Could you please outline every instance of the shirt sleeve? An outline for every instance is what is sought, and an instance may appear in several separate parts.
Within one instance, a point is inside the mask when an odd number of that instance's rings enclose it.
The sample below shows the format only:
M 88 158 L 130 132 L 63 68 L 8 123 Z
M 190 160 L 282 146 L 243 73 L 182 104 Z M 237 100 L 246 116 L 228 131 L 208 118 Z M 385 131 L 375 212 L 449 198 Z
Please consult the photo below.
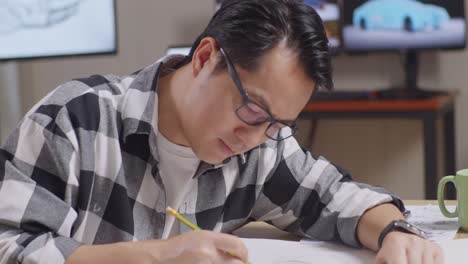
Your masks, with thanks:
M 362 247 L 356 236 L 357 225 L 360 218 L 366 210 L 384 203 L 392 203 L 403 212 L 404 208 L 402 201 L 382 188 L 376 187 L 353 181 L 349 175 L 322 157 L 315 159 L 309 152 L 302 149 L 294 138 L 290 138 L 279 144 L 266 144 L 262 148 L 259 160 L 259 174 L 267 175 L 263 187 L 252 212 L 252 218 L 270 223 L 281 229 L 300 236 L 318 240 L 331 240 L 340 241 L 354 247 Z M 268 164 L 273 160 L 277 160 L 272 168 L 268 170 Z
M 77 203 L 78 182 L 77 178 L 79 159 L 77 155 L 76 146 L 73 142 L 73 136 L 69 133 L 71 124 L 64 109 L 60 105 L 50 104 L 40 104 L 31 110 L 7 139 L 5 143 L 0 149 L 0 263 L 64 263 L 67 257 L 81 244 L 71 238 L 72 227 L 77 217 L 77 213 L 72 206 Z

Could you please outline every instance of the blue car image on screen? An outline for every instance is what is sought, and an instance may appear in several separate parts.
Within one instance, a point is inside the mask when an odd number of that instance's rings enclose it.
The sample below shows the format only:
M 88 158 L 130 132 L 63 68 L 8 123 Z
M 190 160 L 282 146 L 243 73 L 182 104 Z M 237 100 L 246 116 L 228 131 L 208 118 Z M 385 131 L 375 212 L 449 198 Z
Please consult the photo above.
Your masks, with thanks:
M 415 0 L 371 0 L 356 8 L 353 14 L 353 25 L 364 30 L 404 30 L 409 32 L 420 31 L 426 29 L 439 29 L 445 22 L 449 21 L 450 17 L 446 9 L 437 5 L 425 4 Z
M 326 1 L 322 0 L 304 0 L 304 3 L 310 6 L 320 6 L 326 3 Z

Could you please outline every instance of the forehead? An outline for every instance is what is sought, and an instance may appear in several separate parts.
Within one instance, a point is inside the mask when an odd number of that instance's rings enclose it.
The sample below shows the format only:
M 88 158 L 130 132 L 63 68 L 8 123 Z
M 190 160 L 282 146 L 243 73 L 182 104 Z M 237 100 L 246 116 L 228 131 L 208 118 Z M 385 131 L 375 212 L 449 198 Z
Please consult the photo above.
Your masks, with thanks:
M 258 68 L 253 72 L 249 72 L 241 70 L 239 74 L 244 87 L 253 98 L 260 97 L 269 105 L 271 111 L 275 117 L 282 119 L 295 119 L 307 102 L 312 94 L 314 86 L 314 82 L 307 76 L 302 65 L 299 61 L 297 54 L 284 46 L 279 46 L 271 50 L 260 59 Z

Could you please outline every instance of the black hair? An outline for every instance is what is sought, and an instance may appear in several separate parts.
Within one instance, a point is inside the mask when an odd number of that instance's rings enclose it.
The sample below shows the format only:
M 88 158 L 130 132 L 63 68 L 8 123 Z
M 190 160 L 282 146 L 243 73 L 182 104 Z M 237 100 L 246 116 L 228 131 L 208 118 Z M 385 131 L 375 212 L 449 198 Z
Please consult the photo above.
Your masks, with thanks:
M 319 89 L 333 89 L 333 84 L 329 45 L 321 19 L 314 9 L 298 0 L 231 0 L 223 2 L 222 6 L 214 15 L 203 33 L 197 38 L 192 47 L 188 60 L 192 59 L 194 52 L 204 37 L 213 37 L 217 42 L 229 55 L 233 63 L 244 69 L 252 72 L 258 68 L 261 57 L 274 48 L 282 41 L 286 41 L 286 46 L 296 53 L 306 73 L 315 83 L 315 91 Z M 220 60 L 217 70 L 226 68 L 225 60 Z

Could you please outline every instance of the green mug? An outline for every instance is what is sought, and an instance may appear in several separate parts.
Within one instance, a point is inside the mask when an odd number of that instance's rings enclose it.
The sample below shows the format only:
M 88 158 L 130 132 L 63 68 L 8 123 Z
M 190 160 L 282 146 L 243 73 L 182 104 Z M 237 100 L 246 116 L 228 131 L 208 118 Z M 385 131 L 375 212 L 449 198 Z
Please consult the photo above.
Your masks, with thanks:
M 464 169 L 457 172 L 455 176 L 446 176 L 441 179 L 438 186 L 438 195 L 437 193 L 439 207 L 443 215 L 449 218 L 453 218 L 458 217 L 458 222 L 461 229 L 468 232 L 468 169 Z M 454 212 L 449 212 L 445 206 L 444 193 L 445 186 L 447 182 L 451 182 L 454 184 L 457 194 L 457 204 L 456 208 Z

